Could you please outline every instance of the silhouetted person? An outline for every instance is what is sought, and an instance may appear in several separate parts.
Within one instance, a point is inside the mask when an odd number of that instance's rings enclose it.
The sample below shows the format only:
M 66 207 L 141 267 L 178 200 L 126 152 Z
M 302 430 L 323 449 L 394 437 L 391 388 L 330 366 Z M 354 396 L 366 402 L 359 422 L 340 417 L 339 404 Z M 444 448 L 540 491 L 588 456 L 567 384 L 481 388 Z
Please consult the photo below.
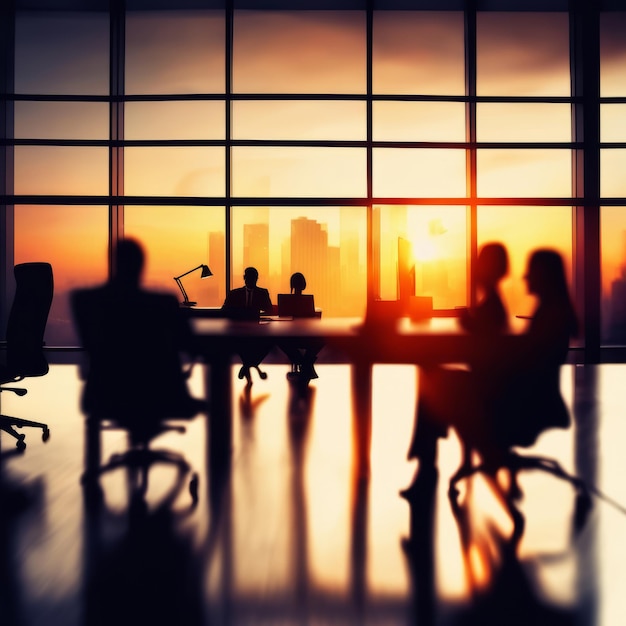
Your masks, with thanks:
M 531 254 L 525 276 L 529 293 L 537 297 L 537 304 L 521 342 L 505 351 L 494 350 L 493 382 L 482 395 L 480 427 L 468 431 L 457 427 L 460 438 L 480 453 L 481 463 L 479 468 L 490 479 L 503 503 L 514 517 L 516 513 L 512 503 L 522 495 L 516 478 L 518 471 L 525 468 L 542 469 L 572 483 L 579 495 L 577 506 L 582 507 L 581 514 L 590 506 L 588 496 L 579 480 L 568 475 L 555 460 L 539 457 L 526 457 L 515 454 L 512 448 L 533 446 L 540 434 L 551 428 L 567 428 L 570 423 L 570 417 L 560 391 L 560 366 L 565 363 L 571 339 L 577 335 L 578 325 L 577 317 L 569 294 L 563 261 L 559 253 L 549 249 L 538 249 Z M 455 495 L 457 481 L 478 469 L 467 466 L 459 469 L 450 481 L 450 494 Z M 497 479 L 499 468 L 509 469 L 509 484 L 503 487 Z
M 244 272 L 244 286 L 233 289 L 228 293 L 222 307 L 228 316 L 234 319 L 257 320 L 261 312 L 270 314 L 273 308 L 268 289 L 257 286 L 259 274 L 257 269 L 253 267 L 247 267 Z M 240 379 L 246 378 L 248 384 L 252 384 L 250 369 L 257 369 L 262 380 L 267 378 L 267 374 L 261 371 L 259 365 L 271 350 L 271 344 L 258 343 L 260 344 L 253 346 L 241 345 L 238 351 L 243 364 L 238 373 Z
M 91 357 L 83 397 L 83 407 L 86 412 L 96 409 L 100 412 L 110 410 L 114 415 L 117 410 L 118 386 L 125 385 L 128 390 L 124 402 L 126 408 L 136 403 L 138 412 L 146 414 L 146 389 L 154 391 L 153 401 L 159 408 L 159 415 L 169 409 L 178 410 L 181 403 L 198 403 L 189 396 L 180 354 L 192 351 L 192 334 L 188 321 L 181 313 L 176 297 L 172 294 L 146 290 L 141 285 L 145 257 L 141 245 L 134 239 L 125 239 L 118 242 L 115 251 L 115 265 L 111 280 L 105 284 L 95 288 L 78 290 L 72 293 L 72 306 L 82 346 Z M 143 390 L 138 394 L 133 393 L 134 389 Z
M 319 351 L 323 348 L 324 344 L 322 340 L 313 338 L 308 341 L 302 342 L 295 346 L 292 342 L 281 342 L 280 346 L 283 351 L 288 357 L 292 365 L 292 371 L 287 374 L 287 379 L 306 384 L 312 379 L 318 378 L 318 374 L 314 368 L 314 364 L 317 359 Z M 290 293 L 296 296 L 302 296 L 306 286 L 306 280 L 304 275 L 300 272 L 295 272 L 290 278 Z
M 462 312 L 459 320 L 461 327 L 472 333 L 488 335 L 507 331 L 509 326 L 508 313 L 502 299 L 499 287 L 501 281 L 507 276 L 509 268 L 508 254 L 504 245 L 498 242 L 494 242 L 483 245 L 478 255 L 475 274 L 477 287 L 481 295 L 476 306 Z
M 145 459 L 149 458 L 148 442 L 162 432 L 164 421 L 173 418 L 190 418 L 205 409 L 205 402 L 191 396 L 187 387 L 187 372 L 183 370 L 182 354 L 192 350 L 192 333 L 175 295 L 146 290 L 140 287 L 145 255 L 139 243 L 129 238 L 117 243 L 113 273 L 110 281 L 98 287 L 78 290 L 71 294 L 72 311 L 81 344 L 85 348 L 86 366 L 82 374 L 85 379 L 81 401 L 82 409 L 86 417 L 86 465 L 84 478 L 87 496 L 97 495 L 97 478 L 115 463 L 101 465 L 100 432 L 102 420 L 111 420 L 128 431 L 133 449 L 143 449 Z M 149 465 L 143 464 L 137 477 L 140 489 L 147 488 Z M 185 464 L 182 459 L 171 463 Z
M 436 463 L 437 440 L 447 436 L 449 426 L 453 426 L 468 436 L 463 439 L 463 466 L 469 465 L 472 449 L 469 442 L 474 438 L 473 431 L 483 429 L 484 398 L 494 393 L 493 368 L 498 366 L 490 355 L 473 361 L 469 370 L 440 367 L 424 367 L 420 369 L 419 396 L 413 435 L 408 454 L 409 459 L 418 458 L 418 472 L 423 470 L 434 472 Z M 494 338 L 509 329 L 508 313 L 500 294 L 499 285 L 509 272 L 508 254 L 504 245 L 498 242 L 492 242 L 484 245 L 479 252 L 476 267 L 476 284 L 479 294 L 477 304 L 463 312 L 459 319 L 459 326 L 484 340 L 486 348 L 494 344 Z M 411 487 L 400 492 L 405 497 L 411 497 L 412 491 Z M 491 355 L 491 350 L 486 349 L 487 354 Z
M 569 349 L 570 340 L 578 335 L 578 320 L 569 293 L 562 256 L 552 249 L 540 249 L 531 253 L 525 277 L 528 293 L 537 297 L 537 303 L 525 333 L 525 340 L 518 350 L 503 359 L 505 383 L 499 398 L 498 411 L 506 411 L 508 418 L 504 421 L 497 420 L 497 437 L 500 445 L 530 445 L 543 430 L 550 427 L 563 427 L 569 425 L 569 416 L 560 392 L 560 367 L 566 360 Z

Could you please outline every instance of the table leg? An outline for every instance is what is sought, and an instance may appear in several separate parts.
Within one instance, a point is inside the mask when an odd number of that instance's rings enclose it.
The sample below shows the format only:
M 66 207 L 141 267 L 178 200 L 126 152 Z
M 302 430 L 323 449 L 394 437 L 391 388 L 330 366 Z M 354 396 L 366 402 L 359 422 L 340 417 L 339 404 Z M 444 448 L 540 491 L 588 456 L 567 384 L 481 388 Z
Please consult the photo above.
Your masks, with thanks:
M 222 469 L 230 464 L 232 445 L 232 389 L 231 362 L 230 353 L 213 356 L 207 368 L 207 392 L 209 400 L 209 454 L 210 466 L 217 469 Z
M 356 360 L 352 365 L 353 434 L 355 469 L 360 477 L 369 477 L 370 467 L 371 432 L 372 428 L 372 407 L 371 403 L 372 389 L 372 365 L 369 361 Z

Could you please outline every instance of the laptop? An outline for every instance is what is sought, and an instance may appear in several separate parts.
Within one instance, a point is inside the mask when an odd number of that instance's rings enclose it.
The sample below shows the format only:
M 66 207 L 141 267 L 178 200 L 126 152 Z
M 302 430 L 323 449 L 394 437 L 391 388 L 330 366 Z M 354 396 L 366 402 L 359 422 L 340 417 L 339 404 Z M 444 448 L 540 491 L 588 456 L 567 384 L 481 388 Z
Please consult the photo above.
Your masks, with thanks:
M 303 294 L 299 295 L 293 294 L 278 294 L 278 317 L 315 317 L 316 314 L 313 294 Z

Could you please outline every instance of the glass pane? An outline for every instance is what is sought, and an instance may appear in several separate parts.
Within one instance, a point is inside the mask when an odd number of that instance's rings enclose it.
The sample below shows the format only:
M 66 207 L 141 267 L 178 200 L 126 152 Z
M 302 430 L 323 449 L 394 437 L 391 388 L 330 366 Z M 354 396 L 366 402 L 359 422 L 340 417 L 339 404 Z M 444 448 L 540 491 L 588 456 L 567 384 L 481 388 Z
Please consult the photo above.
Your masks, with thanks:
M 626 12 L 611 12 L 600 13 L 600 91 L 602 97 L 621 97 L 626 96 L 626 82 L 623 78 L 626 74 L 626 40 L 624 36 L 626 29 Z
M 52 264 L 54 277 L 54 297 L 46 328 L 45 341 L 50 346 L 70 346 L 78 344 L 70 311 L 69 296 L 72 289 L 99 283 L 106 280 L 108 271 L 107 249 L 108 241 L 108 208 L 104 206 L 17 206 L 14 211 L 15 221 L 15 263 L 44 261 Z
M 233 139 L 283 140 L 366 140 L 366 108 L 364 102 L 298 101 L 235 101 L 233 105 Z
M 129 140 L 196 140 L 225 139 L 225 105 L 223 101 L 169 101 L 167 102 L 126 102 L 125 107 L 125 138 Z
M 507 150 L 495 149 L 491 150 L 477 150 L 478 194 L 485 197 L 566 197 L 571 196 L 571 152 L 567 150 L 553 150 L 529 149 Z
M 106 195 L 108 191 L 108 178 L 109 164 L 107 148 L 91 147 L 20 146 L 15 147 L 15 193 L 31 195 Z
M 410 149 L 374 149 L 373 154 L 373 192 L 376 197 L 464 197 L 466 192 L 465 175 L 465 152 L 461 150 L 429 149 Z
M 289 207 L 251 208 L 236 207 L 232 214 L 232 287 L 242 286 L 244 267 L 253 266 L 259 270 L 259 285 L 269 289 L 272 302 L 276 305 L 278 293 L 289 293 L 289 280 L 292 273 L 299 271 L 305 275 L 307 286 L 306 291 L 314 295 L 316 307 L 321 308 L 323 316 L 362 316 L 365 309 L 366 292 L 366 211 L 364 207 L 293 208 Z
M 365 12 L 349 11 L 236 11 L 234 17 L 233 87 L 235 92 L 244 93 L 364 93 L 366 89 L 366 57 Z
M 373 137 L 375 141 L 432 141 L 436 142 L 447 141 L 461 142 L 465 141 L 465 107 L 464 103 L 442 102 L 402 102 L 381 101 L 373 103 Z
M 137 148 L 125 148 L 125 191 L 126 195 L 151 196 L 181 196 L 190 197 L 223 196 L 225 188 L 224 171 L 224 149 L 209 147 L 141 147 Z
M 601 122 L 600 130 L 602 142 L 626 142 L 626 104 L 604 104 L 600 106 Z
M 601 154 L 600 187 L 600 192 L 603 197 L 619 197 L 626 196 L 626 178 L 623 173 L 626 171 L 626 149 L 602 149 Z
M 413 295 L 432 297 L 434 309 L 448 309 L 467 304 L 467 230 L 466 207 L 446 206 L 383 206 L 373 207 L 373 220 L 374 248 L 378 257 L 374 262 L 374 267 L 378 274 L 374 281 L 379 287 L 379 297 L 384 300 L 396 300 L 400 297 L 398 285 L 405 279 L 409 279 Z
M 106 140 L 109 136 L 109 105 L 105 103 L 17 101 L 15 105 L 15 137 L 19 139 L 25 138 L 32 139 L 55 139 Z
M 486 142 L 571 142 L 571 108 L 569 104 L 517 103 L 478 103 L 477 108 L 477 141 Z
M 220 11 L 152 11 L 148 12 L 128 12 L 126 20 L 126 93 L 133 94 L 223 93 L 225 88 L 225 36 L 224 13 Z
M 626 344 L 626 207 L 601 207 L 601 270 L 602 292 L 602 341 L 611 344 Z
M 366 153 L 364 149 L 348 148 L 282 148 L 242 147 L 233 149 L 233 195 L 238 196 L 280 196 L 313 197 L 317 196 L 336 197 L 365 196 L 366 192 Z
M 464 61 L 464 21 L 462 12 L 396 11 L 375 11 L 373 26 L 373 93 L 400 94 L 460 95 L 465 94 Z
M 106 13 L 23 12 L 16 15 L 15 78 L 15 92 L 26 94 L 80 94 L 106 95 L 109 91 L 109 19 Z
M 526 284 L 523 278 L 530 253 L 539 247 L 548 247 L 556 249 L 563 255 L 571 285 L 572 249 L 572 207 L 557 207 L 481 206 L 478 210 L 478 246 L 491 241 L 500 241 L 506 246 L 509 254 L 510 267 L 509 276 L 502 282 L 502 293 L 510 315 L 530 315 L 534 309 L 536 299 L 527 293 Z
M 569 34 L 568 13 L 496 12 L 479 12 L 477 16 L 477 94 L 482 95 L 523 96 L 570 96 Z
M 124 209 L 125 235 L 137 238 L 142 244 L 146 252 L 146 266 L 144 276 L 144 285 L 149 288 L 173 292 L 182 302 L 183 296 L 172 277 L 180 276 L 202 264 L 207 264 L 214 275 L 201 280 L 200 269 L 180 279 L 189 299 L 199 306 L 219 307 L 224 302 L 226 281 L 225 272 L 225 220 L 223 207 L 183 207 L 131 206 Z

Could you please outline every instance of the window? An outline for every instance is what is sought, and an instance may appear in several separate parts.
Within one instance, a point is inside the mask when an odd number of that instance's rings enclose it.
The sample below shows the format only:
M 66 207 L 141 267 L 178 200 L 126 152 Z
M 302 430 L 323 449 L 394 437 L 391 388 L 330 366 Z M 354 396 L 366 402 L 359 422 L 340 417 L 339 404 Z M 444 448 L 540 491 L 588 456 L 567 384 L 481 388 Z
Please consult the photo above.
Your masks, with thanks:
M 579 184 L 585 161 L 575 156 L 592 148 L 576 128 L 575 107 L 599 107 L 602 259 L 602 341 L 617 343 L 611 291 L 622 275 L 626 161 L 625 11 L 600 14 L 599 69 L 600 99 L 573 93 L 577 57 L 570 56 L 575 36 L 568 11 L 510 11 L 493 2 L 488 11 L 436 10 L 352 10 L 272 5 L 273 9 L 176 8 L 128 10 L 122 15 L 93 11 L 19 11 L 14 15 L 15 45 L 9 52 L 15 71 L 7 90 L 6 167 L 3 208 L 16 248 L 6 252 L 8 263 L 44 255 L 54 259 L 58 302 L 71 287 L 104 280 L 110 222 L 120 219 L 120 231 L 144 241 L 148 254 L 147 281 L 151 286 L 176 291 L 172 277 L 206 262 L 214 273 L 206 282 L 191 274 L 184 284 L 192 299 L 205 306 L 220 306 L 228 289 L 239 283 L 245 265 L 256 265 L 272 296 L 287 289 L 291 272 L 304 271 L 310 292 L 327 315 L 363 316 L 368 298 L 397 299 L 401 275 L 417 295 L 432 295 L 436 312 L 471 303 L 472 262 L 481 243 L 497 239 L 507 244 L 513 262 L 506 296 L 513 314 L 533 308 L 521 279 L 526 256 L 538 245 L 556 247 L 567 259 L 573 287 L 586 293 L 573 279 L 587 252 L 575 246 L 574 213 L 595 210 Z M 69 344 L 67 310 L 60 304 L 50 328 L 50 344 Z M 78 272 L 63 255 L 75 245 L 85 259 Z M 62 248 L 39 235 L 47 231 L 66 238 Z

